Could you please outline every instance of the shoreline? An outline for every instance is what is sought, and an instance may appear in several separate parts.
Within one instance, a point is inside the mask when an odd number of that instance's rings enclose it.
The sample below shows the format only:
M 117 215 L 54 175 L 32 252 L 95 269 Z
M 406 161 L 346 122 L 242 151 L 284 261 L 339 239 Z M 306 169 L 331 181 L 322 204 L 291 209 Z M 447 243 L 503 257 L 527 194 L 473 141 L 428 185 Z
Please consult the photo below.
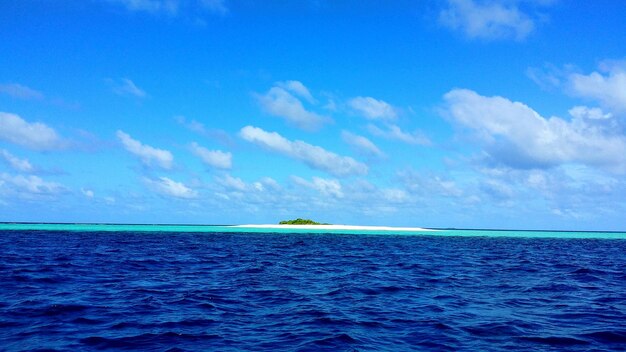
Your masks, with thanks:
M 232 225 L 232 227 L 241 228 L 254 228 L 277 229 L 309 229 L 332 230 L 352 230 L 375 231 L 409 231 L 413 232 L 418 231 L 437 231 L 437 230 L 418 227 L 403 227 L 381 226 L 344 225 L 291 225 L 269 224 L 245 224 L 243 225 Z

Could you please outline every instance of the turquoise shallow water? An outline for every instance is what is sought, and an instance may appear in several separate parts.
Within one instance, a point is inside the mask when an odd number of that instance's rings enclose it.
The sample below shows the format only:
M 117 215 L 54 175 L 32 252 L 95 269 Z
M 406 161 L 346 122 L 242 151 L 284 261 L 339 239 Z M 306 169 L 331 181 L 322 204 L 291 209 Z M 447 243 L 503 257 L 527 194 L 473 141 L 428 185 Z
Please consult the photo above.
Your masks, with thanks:
M 183 232 L 206 233 L 319 233 L 385 235 L 440 236 L 479 237 L 545 238 L 552 238 L 603 239 L 626 239 L 626 232 L 599 232 L 577 231 L 547 231 L 525 230 L 443 229 L 435 229 L 431 231 L 343 230 L 336 230 L 320 229 L 313 226 L 307 229 L 277 228 L 272 229 L 249 227 L 244 228 L 225 225 L 161 225 L 139 224 L 61 224 L 39 223 L 0 223 L 0 230 L 14 230 L 27 231 L 31 230 L 97 232 L 103 231 L 126 232 Z

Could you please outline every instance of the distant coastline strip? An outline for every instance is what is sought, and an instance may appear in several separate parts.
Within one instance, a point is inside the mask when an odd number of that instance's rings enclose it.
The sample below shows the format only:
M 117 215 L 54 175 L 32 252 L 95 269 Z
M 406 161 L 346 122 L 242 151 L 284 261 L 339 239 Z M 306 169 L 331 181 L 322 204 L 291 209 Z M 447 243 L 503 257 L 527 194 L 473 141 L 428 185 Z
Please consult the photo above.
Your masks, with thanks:
M 203 233 L 210 234 L 233 233 L 325 233 L 379 235 L 421 235 L 464 237 L 505 238 L 538 238 L 565 239 L 626 240 L 626 232 L 609 232 L 529 230 L 451 229 L 430 229 L 414 227 L 366 226 L 342 225 L 214 225 L 136 224 L 97 224 L 81 223 L 77 224 L 61 223 L 12 223 L 0 222 L 0 237 L 6 231 L 46 231 L 69 232 L 111 232 L 178 233 Z
M 232 227 L 241 228 L 253 228 L 276 229 L 300 229 L 323 230 L 345 230 L 368 231 L 405 231 L 416 232 L 437 231 L 437 230 L 415 227 L 402 227 L 380 226 L 343 225 L 288 225 L 266 224 L 246 224 L 242 225 L 232 225 Z

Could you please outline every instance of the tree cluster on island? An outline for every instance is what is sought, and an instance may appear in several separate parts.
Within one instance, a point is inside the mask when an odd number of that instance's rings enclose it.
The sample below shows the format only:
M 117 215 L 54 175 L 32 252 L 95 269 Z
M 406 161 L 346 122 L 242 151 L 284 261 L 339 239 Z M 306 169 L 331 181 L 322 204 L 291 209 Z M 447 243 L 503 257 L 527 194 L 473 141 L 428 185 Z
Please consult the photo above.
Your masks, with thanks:
M 319 223 L 309 219 L 305 219 L 297 218 L 298 219 L 280 221 L 279 224 L 282 225 L 327 225 L 329 224 Z

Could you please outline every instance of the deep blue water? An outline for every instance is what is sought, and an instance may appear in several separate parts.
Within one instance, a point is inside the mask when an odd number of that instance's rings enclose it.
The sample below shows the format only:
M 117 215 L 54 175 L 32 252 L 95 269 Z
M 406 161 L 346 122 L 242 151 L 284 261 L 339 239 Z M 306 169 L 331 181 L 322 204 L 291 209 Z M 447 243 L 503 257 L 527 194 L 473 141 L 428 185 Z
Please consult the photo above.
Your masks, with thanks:
M 0 350 L 13 351 L 27 350 L 260 351 L 401 351 L 418 350 L 491 351 L 534 350 L 605 351 L 626 350 L 626 240 L 572 239 L 292 234 L 0 231 Z

